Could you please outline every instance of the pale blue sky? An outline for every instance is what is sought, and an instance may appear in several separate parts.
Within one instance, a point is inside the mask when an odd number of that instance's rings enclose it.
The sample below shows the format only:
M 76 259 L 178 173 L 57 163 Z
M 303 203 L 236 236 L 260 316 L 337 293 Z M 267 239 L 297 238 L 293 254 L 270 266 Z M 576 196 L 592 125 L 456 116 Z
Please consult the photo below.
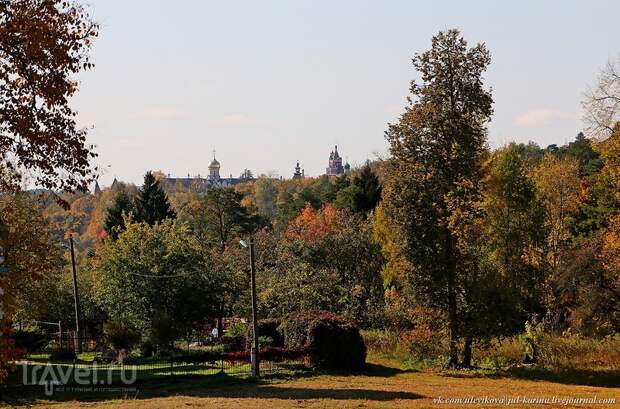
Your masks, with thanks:
M 458 27 L 470 44 L 485 41 L 494 59 L 485 79 L 494 90 L 495 114 L 489 130 L 492 147 L 511 141 L 533 140 L 543 145 L 569 141 L 582 127 L 579 114 L 582 92 L 594 81 L 601 66 L 620 53 L 620 2 L 614 1 L 335 1 L 224 1 L 90 0 L 89 7 L 102 29 L 92 52 L 96 68 L 80 76 L 81 90 L 73 102 L 81 124 L 95 127 L 89 136 L 100 154 L 98 165 L 112 165 L 100 179 L 105 186 L 114 178 L 139 183 L 145 171 L 152 168 L 179 176 L 205 174 L 214 148 L 222 165 L 222 174 L 238 176 L 245 167 L 258 174 L 270 171 L 289 178 L 298 159 L 310 175 L 323 174 L 331 148 L 337 143 L 341 154 L 354 165 L 388 152 L 383 134 L 387 123 L 395 121 L 405 105 L 410 80 L 416 76 L 411 64 L 413 54 L 428 49 L 431 37 L 439 30 Z

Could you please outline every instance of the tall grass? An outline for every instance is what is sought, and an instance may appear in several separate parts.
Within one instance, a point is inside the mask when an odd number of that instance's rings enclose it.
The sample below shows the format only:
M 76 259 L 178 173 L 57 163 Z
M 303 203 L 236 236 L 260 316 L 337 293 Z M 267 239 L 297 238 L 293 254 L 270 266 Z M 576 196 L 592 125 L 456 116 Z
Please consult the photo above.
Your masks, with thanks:
M 546 367 L 561 369 L 620 369 L 620 334 L 600 339 L 588 338 L 577 335 L 554 336 L 550 335 L 544 335 L 541 340 L 540 345 L 540 364 Z
M 560 370 L 620 370 L 620 334 L 600 339 L 590 338 L 575 334 L 554 334 L 544 333 L 536 341 L 538 360 L 534 365 L 547 369 Z M 445 357 L 447 352 L 447 341 L 446 337 L 422 336 L 405 332 L 397 333 L 385 330 L 369 330 L 362 333 L 369 352 L 399 359 L 411 366 L 412 362 L 426 362 L 437 361 Z M 504 369 L 524 364 L 528 343 L 524 335 L 492 340 L 474 345 L 474 365 L 490 369 Z

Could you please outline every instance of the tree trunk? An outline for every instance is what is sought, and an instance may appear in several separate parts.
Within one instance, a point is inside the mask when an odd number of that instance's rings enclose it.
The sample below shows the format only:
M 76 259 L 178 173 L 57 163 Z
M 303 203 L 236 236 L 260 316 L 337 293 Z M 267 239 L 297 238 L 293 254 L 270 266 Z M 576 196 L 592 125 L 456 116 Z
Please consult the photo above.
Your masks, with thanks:
M 449 367 L 453 368 L 457 367 L 458 363 L 458 340 L 457 319 L 456 296 L 452 283 L 450 283 L 448 287 L 448 313 L 450 336 L 450 355 L 448 365 Z
M 454 368 L 458 366 L 458 327 L 457 304 L 457 300 L 455 284 L 456 274 L 456 263 L 453 250 L 451 234 L 446 230 L 444 234 L 447 245 L 446 248 L 446 253 L 448 280 L 447 290 L 448 292 L 448 316 L 450 336 L 450 355 L 448 364 L 450 368 Z
M 466 369 L 471 367 L 472 357 L 472 336 L 468 335 L 465 340 L 464 348 L 463 361 L 463 365 Z

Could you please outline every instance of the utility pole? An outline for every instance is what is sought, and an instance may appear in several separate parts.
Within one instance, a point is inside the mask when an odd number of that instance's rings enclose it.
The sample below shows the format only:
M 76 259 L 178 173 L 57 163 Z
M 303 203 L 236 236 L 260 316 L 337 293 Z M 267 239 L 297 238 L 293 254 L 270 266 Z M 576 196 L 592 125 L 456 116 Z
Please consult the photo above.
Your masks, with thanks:
M 251 376 L 258 378 L 260 375 L 259 348 L 257 312 L 255 269 L 254 240 L 252 236 L 250 236 L 248 244 L 245 240 L 240 240 L 241 246 L 245 248 L 249 247 L 250 257 L 251 304 L 252 322 L 252 333 L 253 337 L 251 351 Z
M 82 344 L 80 328 L 80 310 L 78 289 L 77 282 L 76 268 L 74 250 L 74 244 L 73 239 L 71 234 L 70 237 L 70 246 L 71 254 L 72 270 L 73 280 L 74 296 L 75 318 L 76 329 L 74 343 L 75 341 L 75 348 L 78 354 L 82 352 Z
M 254 239 L 251 235 L 249 240 L 250 254 L 250 265 L 251 281 L 252 315 L 253 341 L 253 346 L 251 352 L 251 356 L 252 376 L 257 378 L 260 377 L 259 345 L 259 339 L 257 317 L 257 303 L 255 271 Z

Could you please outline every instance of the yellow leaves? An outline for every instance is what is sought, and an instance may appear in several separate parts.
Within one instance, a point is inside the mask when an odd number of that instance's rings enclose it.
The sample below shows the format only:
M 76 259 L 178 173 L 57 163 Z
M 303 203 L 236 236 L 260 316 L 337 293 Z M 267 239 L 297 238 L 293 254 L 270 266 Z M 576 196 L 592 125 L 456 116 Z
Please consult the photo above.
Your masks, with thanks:
M 616 275 L 616 285 L 620 288 L 620 212 L 612 216 L 609 222 L 609 226 L 603 237 L 602 256 L 602 261 L 605 268 L 609 271 Z
M 599 151 L 604 162 L 603 174 L 608 176 L 616 190 L 616 200 L 620 201 L 620 124 L 617 124 L 614 133 L 609 138 L 595 146 L 595 148 Z
M 373 236 L 376 242 L 380 244 L 382 253 L 386 260 L 382 268 L 382 275 L 385 286 L 389 289 L 394 286 L 402 287 L 407 279 L 407 273 L 412 267 L 402 252 L 401 243 L 398 238 L 396 230 L 387 216 L 383 203 L 381 203 L 375 208 L 373 223 Z
M 541 197 L 546 203 L 550 209 L 553 208 L 566 214 L 576 210 L 578 206 L 578 199 L 581 188 L 581 184 L 579 176 L 579 162 L 575 159 L 569 158 L 561 159 L 554 155 L 546 153 L 541 164 L 535 169 L 533 177 Z
M 534 171 L 533 178 L 541 201 L 545 207 L 546 215 L 545 223 L 549 233 L 548 240 L 553 256 L 553 264 L 556 265 L 559 246 L 570 238 L 568 227 L 569 218 L 579 207 L 579 200 L 582 189 L 579 174 L 579 163 L 576 159 L 568 158 L 560 158 L 547 152 L 544 157 L 542 162 Z

